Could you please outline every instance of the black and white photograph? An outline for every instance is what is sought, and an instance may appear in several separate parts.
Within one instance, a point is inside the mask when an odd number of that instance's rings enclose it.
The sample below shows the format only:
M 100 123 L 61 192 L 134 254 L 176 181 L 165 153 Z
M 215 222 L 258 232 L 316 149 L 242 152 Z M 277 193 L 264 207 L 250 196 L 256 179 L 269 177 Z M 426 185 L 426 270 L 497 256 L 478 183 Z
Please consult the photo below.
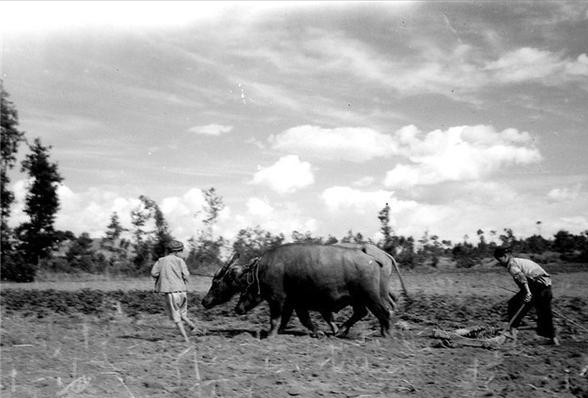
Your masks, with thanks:
M 354 398 L 439 397 L 587 398 L 588 389 L 588 1 L 424 1 L 0 1 L 0 122 L 1 126 L 0 397 L 72 397 L 310 397 Z

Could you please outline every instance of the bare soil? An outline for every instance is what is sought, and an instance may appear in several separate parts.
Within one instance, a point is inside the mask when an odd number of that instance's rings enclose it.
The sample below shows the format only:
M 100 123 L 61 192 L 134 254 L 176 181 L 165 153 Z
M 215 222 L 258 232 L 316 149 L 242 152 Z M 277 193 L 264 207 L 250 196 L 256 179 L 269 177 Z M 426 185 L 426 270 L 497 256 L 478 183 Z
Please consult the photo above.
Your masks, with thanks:
M 588 319 L 586 294 L 555 297 L 554 306 L 557 312 L 555 321 L 562 340 L 561 346 L 555 347 L 535 335 L 533 313 L 527 317 L 527 326 L 521 329 L 517 341 L 510 340 L 496 348 L 469 347 L 431 337 L 434 329 L 448 330 L 477 325 L 504 328 L 505 301 L 511 293 L 477 294 L 471 290 L 458 295 L 448 292 L 422 293 L 396 317 L 392 338 L 381 338 L 376 318 L 370 315 L 358 323 L 347 338 L 312 338 L 293 316 L 286 334 L 267 340 L 261 331 L 268 328 L 268 309 L 263 304 L 245 316 L 235 316 L 232 310 L 235 302 L 206 311 L 197 302 L 204 292 L 192 293 L 190 313 L 200 329 L 193 334 L 191 344 L 184 343 L 172 323 L 162 314 L 140 314 L 130 318 L 119 305 L 103 316 L 51 314 L 39 317 L 17 313 L 2 313 L 0 397 L 310 397 L 588 397 Z M 336 315 L 340 323 L 350 314 L 345 310 Z M 324 331 L 328 331 L 326 324 L 317 316 L 316 321 Z M 586 278 L 586 273 L 577 273 L 576 278 Z

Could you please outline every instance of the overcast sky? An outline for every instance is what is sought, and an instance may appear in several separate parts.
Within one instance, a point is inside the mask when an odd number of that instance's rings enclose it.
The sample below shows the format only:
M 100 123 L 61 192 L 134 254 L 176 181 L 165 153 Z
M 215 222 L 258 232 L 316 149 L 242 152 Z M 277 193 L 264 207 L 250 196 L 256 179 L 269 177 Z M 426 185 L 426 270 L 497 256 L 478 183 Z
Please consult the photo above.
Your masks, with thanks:
M 187 239 L 201 229 L 202 191 L 213 186 L 226 203 L 215 232 L 231 239 L 239 229 L 256 226 L 289 236 L 293 230 L 341 238 L 350 230 L 378 239 L 378 212 L 389 202 L 394 232 L 419 238 L 425 231 L 456 242 L 469 235 L 473 241 L 479 228 L 487 232 L 512 228 L 518 237 L 540 232 L 547 237 L 561 228 L 577 234 L 588 229 L 588 2 L 265 2 L 6 2 L 0 2 L 1 75 L 28 139 L 41 138 L 43 144 L 52 146 L 51 155 L 64 178 L 55 228 L 101 237 L 114 211 L 130 227 L 130 212 L 143 194 L 158 202 L 176 238 Z M 15 169 L 11 176 L 16 198 L 11 224 L 23 222 L 22 205 L 27 180 Z

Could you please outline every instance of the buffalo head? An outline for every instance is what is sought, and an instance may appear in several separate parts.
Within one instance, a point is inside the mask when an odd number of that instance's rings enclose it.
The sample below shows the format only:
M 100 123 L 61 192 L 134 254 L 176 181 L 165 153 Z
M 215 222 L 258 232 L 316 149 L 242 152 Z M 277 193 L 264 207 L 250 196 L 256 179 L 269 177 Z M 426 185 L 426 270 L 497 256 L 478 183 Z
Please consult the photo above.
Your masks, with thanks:
M 208 309 L 220 304 L 224 303 L 230 300 L 235 294 L 241 290 L 239 281 L 244 269 L 239 264 L 235 264 L 239 256 L 236 252 L 218 271 L 214 274 L 211 287 L 202 301 L 203 306 Z
M 228 262 L 215 273 L 213 278 L 211 287 L 202 301 L 202 305 L 207 309 L 214 307 L 214 306 L 228 302 L 234 295 L 245 290 L 248 284 L 247 280 L 250 275 L 249 269 L 256 263 L 257 258 L 250 260 L 247 266 L 235 263 L 239 256 L 235 253 Z

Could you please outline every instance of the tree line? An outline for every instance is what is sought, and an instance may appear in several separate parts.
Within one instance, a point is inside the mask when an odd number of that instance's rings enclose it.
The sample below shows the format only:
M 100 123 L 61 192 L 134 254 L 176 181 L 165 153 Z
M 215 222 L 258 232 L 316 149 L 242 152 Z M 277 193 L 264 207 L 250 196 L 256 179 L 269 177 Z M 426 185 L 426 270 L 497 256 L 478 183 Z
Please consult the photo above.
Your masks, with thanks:
M 23 132 L 18 129 L 18 112 L 3 87 L 3 83 L 0 79 L 0 114 L 2 159 L 0 165 L 1 228 L 0 233 L 1 255 L 1 279 L 20 280 L 30 280 L 34 277 L 35 267 L 42 260 L 51 255 L 51 249 L 55 240 L 54 220 L 59 207 L 57 188 L 63 179 L 59 173 L 57 164 L 50 160 L 50 146 L 44 146 L 39 138 L 35 138 L 32 142 L 28 142 Z M 9 228 L 8 221 L 15 194 L 8 189 L 10 181 L 8 171 L 14 168 L 17 162 L 17 154 L 20 144 L 25 144 L 30 151 L 20 163 L 21 172 L 26 173 L 30 182 L 26 196 L 24 212 L 29 219 L 14 229 Z
M 0 84 L 1 130 L 1 246 L 0 279 L 22 282 L 33 281 L 38 271 L 75 273 L 80 272 L 134 276 L 147 275 L 154 261 L 164 255 L 167 244 L 174 238 L 158 204 L 148 196 L 140 195 L 138 206 L 130 212 L 131 226 L 123 226 L 118 213 L 113 213 L 102 238 L 93 240 L 86 231 L 77 236 L 70 231 L 54 230 L 54 221 L 60 205 L 57 190 L 63 179 L 59 172 L 57 163 L 51 160 L 51 146 L 44 146 L 39 137 L 29 142 L 18 126 L 18 112 Z M 390 208 L 387 203 L 377 215 L 382 239 L 375 241 L 351 230 L 343 237 L 319 237 L 307 232 L 293 231 L 288 238 L 282 233 L 274 234 L 258 226 L 241 229 L 232 242 L 220 236 L 214 236 L 213 228 L 225 203 L 213 186 L 204 190 L 205 205 L 201 213 L 203 228 L 188 240 L 187 263 L 192 273 L 209 275 L 222 264 L 223 251 L 237 251 L 245 258 L 256 256 L 273 247 L 289 242 L 309 242 L 327 244 L 342 242 L 374 244 L 396 257 L 402 266 L 413 268 L 422 263 L 436 268 L 443 257 L 452 259 L 458 267 L 470 267 L 489 256 L 497 245 L 508 245 L 516 251 L 539 254 L 547 252 L 555 253 L 558 259 L 577 262 L 588 262 L 588 231 L 575 235 L 562 230 L 549 239 L 537 234 L 527 238 L 516 238 L 512 230 L 507 228 L 502 232 L 477 230 L 475 240 L 465 236 L 462 242 L 453 243 L 426 232 L 420 239 L 396 234 L 390 223 Z M 13 229 L 7 225 L 15 198 L 9 187 L 10 179 L 7 172 L 17 166 L 17 154 L 21 145 L 26 146 L 28 152 L 20 163 L 20 170 L 29 177 L 24 207 L 27 220 Z

